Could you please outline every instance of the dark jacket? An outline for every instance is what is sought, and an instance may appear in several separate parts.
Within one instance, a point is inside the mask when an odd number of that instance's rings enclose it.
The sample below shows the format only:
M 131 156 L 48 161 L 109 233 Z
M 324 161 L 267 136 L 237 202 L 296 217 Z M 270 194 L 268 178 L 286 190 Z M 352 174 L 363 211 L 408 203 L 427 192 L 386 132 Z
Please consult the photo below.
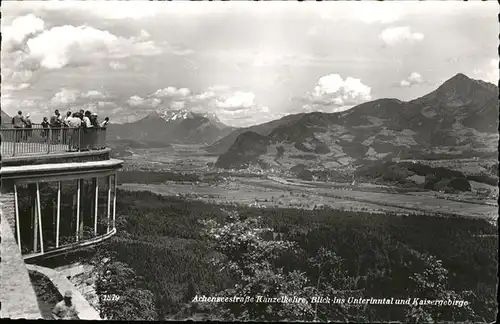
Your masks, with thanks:
M 53 127 L 58 128 L 56 127 L 61 127 L 61 122 L 58 116 L 54 115 L 50 118 L 50 126 Z
M 17 115 L 12 118 L 12 123 L 14 128 L 20 128 L 24 127 L 25 122 L 24 118 L 20 115 Z

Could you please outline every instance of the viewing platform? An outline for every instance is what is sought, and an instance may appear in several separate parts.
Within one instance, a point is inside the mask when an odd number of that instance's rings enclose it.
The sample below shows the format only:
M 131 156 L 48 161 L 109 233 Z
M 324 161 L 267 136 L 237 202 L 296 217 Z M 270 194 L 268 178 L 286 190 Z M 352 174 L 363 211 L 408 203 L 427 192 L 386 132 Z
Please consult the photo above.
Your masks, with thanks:
M 94 150 L 98 150 L 106 148 L 106 129 L 97 127 L 95 128 L 72 128 L 68 127 L 56 128 L 42 128 L 36 125 L 34 128 L 0 128 L 1 140 L 1 150 L 2 158 L 33 156 L 62 153 L 67 152 L 80 152 Z
M 123 166 L 123 161 L 110 158 L 111 149 L 106 146 L 106 129 L 98 127 L 92 128 L 43 128 L 34 126 L 34 128 L 0 128 L 0 136 L 1 170 L 0 213 L 2 217 L 1 269 L 0 288 L 2 295 L 2 317 L 19 318 L 40 318 L 35 295 L 29 279 L 25 261 L 32 263 L 48 257 L 54 257 L 80 248 L 97 244 L 116 234 L 116 203 L 117 171 Z M 73 290 L 65 280 L 54 271 L 48 269 L 49 277 L 55 286 L 61 289 Z M 86 305 L 82 298 L 76 299 L 82 309 L 84 319 L 99 319 L 98 314 Z
M 2 167 L 0 171 L 2 182 L 2 193 L 12 198 L 15 208 L 12 217 L 16 240 L 24 259 L 37 258 L 55 254 L 102 241 L 115 233 L 117 171 L 122 167 L 123 161 L 109 158 L 111 150 L 106 146 L 106 129 L 98 127 L 92 128 L 46 128 L 37 127 L 33 128 L 0 128 L 1 141 Z

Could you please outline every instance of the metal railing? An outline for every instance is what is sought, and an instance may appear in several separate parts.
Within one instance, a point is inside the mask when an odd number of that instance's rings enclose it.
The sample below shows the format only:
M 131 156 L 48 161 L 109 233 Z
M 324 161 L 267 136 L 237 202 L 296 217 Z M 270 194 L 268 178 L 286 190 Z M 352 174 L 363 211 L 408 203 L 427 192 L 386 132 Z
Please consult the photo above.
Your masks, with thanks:
M 37 127 L 35 128 L 0 128 L 1 142 L 1 151 L 2 157 L 8 157 L 65 152 L 74 152 L 104 149 L 106 146 L 106 128 L 71 128 L 67 127 L 55 128 L 45 128 Z

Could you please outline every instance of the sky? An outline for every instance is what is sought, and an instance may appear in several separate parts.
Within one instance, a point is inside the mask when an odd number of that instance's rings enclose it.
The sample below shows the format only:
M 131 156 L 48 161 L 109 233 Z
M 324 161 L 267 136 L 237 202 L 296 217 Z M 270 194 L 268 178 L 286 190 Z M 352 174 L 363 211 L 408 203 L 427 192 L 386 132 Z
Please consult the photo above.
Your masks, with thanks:
M 242 127 L 265 122 L 293 113 L 318 111 L 329 112 L 343 111 L 363 102 L 380 98 L 394 98 L 410 100 L 426 94 L 457 73 L 497 84 L 499 77 L 498 48 L 498 3 L 473 1 L 297 2 L 239 2 L 59 1 L 4 1 L 2 5 L 1 96 L 2 109 L 12 116 L 19 110 L 31 114 L 34 123 L 52 114 L 55 108 L 62 111 L 88 109 L 119 123 L 135 121 L 154 111 L 183 109 L 216 114 L 220 120 L 228 125 Z

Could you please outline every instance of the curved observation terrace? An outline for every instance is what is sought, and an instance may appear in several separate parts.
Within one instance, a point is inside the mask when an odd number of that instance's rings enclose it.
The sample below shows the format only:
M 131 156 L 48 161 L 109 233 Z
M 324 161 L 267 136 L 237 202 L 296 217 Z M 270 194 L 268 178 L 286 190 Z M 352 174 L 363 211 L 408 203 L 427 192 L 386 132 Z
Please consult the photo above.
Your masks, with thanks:
M 44 128 L 38 124 L 34 124 L 32 128 L 22 128 L 2 127 L 0 130 L 2 141 L 1 150 L 2 158 L 24 157 L 73 152 L 81 152 L 95 150 L 101 150 L 106 148 L 106 128 L 72 128 L 68 127 L 54 128 Z
M 42 128 L 36 125 L 33 129 L 0 128 L 2 163 L 0 174 L 2 181 L 2 201 L 12 201 L 12 211 L 4 210 L 4 216 L 11 226 L 19 249 L 25 260 L 56 255 L 77 248 L 94 244 L 109 238 L 116 233 L 116 197 L 117 171 L 124 162 L 120 160 L 110 159 L 110 149 L 106 147 L 106 130 L 102 128 Z

